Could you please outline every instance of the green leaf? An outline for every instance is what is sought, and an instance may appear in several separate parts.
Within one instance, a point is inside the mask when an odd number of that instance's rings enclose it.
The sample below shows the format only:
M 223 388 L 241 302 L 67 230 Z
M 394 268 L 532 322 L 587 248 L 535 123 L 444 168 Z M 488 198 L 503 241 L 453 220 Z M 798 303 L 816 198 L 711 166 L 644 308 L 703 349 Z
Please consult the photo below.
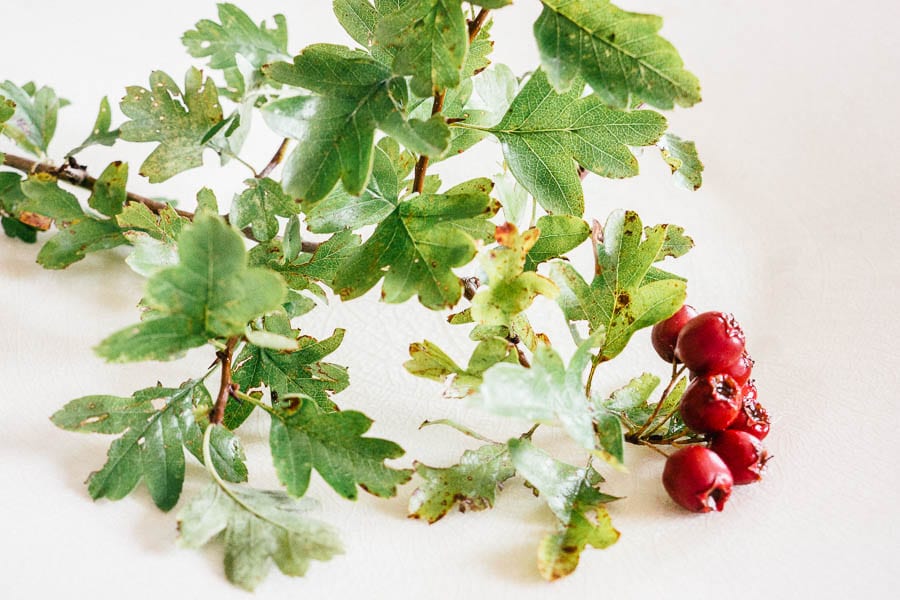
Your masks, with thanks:
M 6 235 L 11 238 L 17 238 L 26 243 L 35 243 L 37 239 L 37 229 L 18 220 L 4 216 L 0 216 L 0 223 Z
M 243 334 L 246 324 L 253 319 L 279 308 L 286 293 L 285 283 L 278 275 L 267 270 L 247 266 L 247 257 L 241 235 L 217 217 L 202 214 L 190 225 L 184 225 L 178 239 L 179 265 L 159 271 L 148 280 L 144 303 L 152 312 L 141 323 L 113 334 L 96 348 L 98 354 L 110 361 L 163 360 L 172 359 L 186 350 L 204 344 L 209 339 Z
M 162 182 L 179 173 L 202 165 L 202 155 L 206 145 L 203 140 L 209 130 L 223 119 L 223 112 L 218 100 L 218 91 L 210 77 L 204 81 L 202 71 L 192 68 L 186 73 L 183 93 L 171 77 L 160 71 L 153 72 L 150 77 L 150 90 L 135 85 L 126 87 L 126 95 L 120 105 L 122 112 L 131 119 L 122 124 L 120 134 L 123 140 L 135 142 L 159 142 L 158 146 L 141 165 L 140 174 L 149 178 L 150 183 Z
M 195 410 L 208 411 L 213 405 L 206 389 L 200 381 L 189 381 L 176 389 L 158 386 L 138 391 L 129 398 L 110 396 L 87 396 L 71 401 L 50 419 L 61 429 L 85 433 L 124 434 L 110 445 L 107 463 L 88 477 L 88 490 L 92 498 L 121 499 L 130 493 L 143 478 L 155 503 L 162 511 L 168 511 L 177 503 L 183 486 L 185 466 L 183 445 L 196 454 L 196 443 L 191 447 L 191 438 L 196 439 L 195 429 L 202 435 L 201 425 L 195 420 Z M 243 464 L 243 450 L 235 438 L 218 443 L 214 461 L 221 469 L 223 476 L 229 476 L 237 481 L 246 480 L 246 468 Z M 162 408 L 155 408 L 162 401 Z
M 298 96 L 274 101 L 262 108 L 267 124 L 278 133 L 299 140 L 299 145 L 285 162 L 284 185 L 287 192 L 306 201 L 314 202 L 327 196 L 339 179 L 348 193 L 358 195 L 365 189 L 373 166 L 374 131 L 377 127 L 417 154 L 438 155 L 448 146 L 449 130 L 441 117 L 436 116 L 426 121 L 408 120 L 403 116 L 408 95 L 405 80 L 391 75 L 389 69 L 364 52 L 330 44 L 318 44 L 307 47 L 294 59 L 293 64 L 275 63 L 264 68 L 268 76 L 278 82 L 312 91 L 315 96 Z
M 37 262 L 47 269 L 63 269 L 74 263 L 83 259 L 87 253 L 105 250 L 127 244 L 128 240 L 123 236 L 121 230 L 114 220 L 102 220 L 87 216 L 82 219 L 62 225 L 59 232 L 47 241 L 38 253 Z
M 142 231 L 132 231 L 123 232 L 124 236 L 133 247 L 132 251 L 125 259 L 126 264 L 135 272 L 144 277 L 150 277 L 162 269 L 173 266 L 178 265 L 178 257 L 177 246 L 173 243 L 161 241 Z
M 595 407 L 594 424 L 597 437 L 598 446 L 603 449 L 602 458 L 617 468 L 623 467 L 624 461 L 624 437 L 621 422 L 617 416 L 609 412 Z
M 461 512 L 486 510 L 493 507 L 497 491 L 502 489 L 503 483 L 515 475 L 516 471 L 512 464 L 508 448 L 506 444 L 488 444 L 477 449 L 464 452 L 458 464 L 445 468 L 430 467 L 421 463 L 416 463 L 415 470 L 420 480 L 419 485 L 410 497 L 408 510 L 410 517 L 423 519 L 430 523 L 438 521 L 450 511 L 456 504 Z
M 37 262 L 48 269 L 62 269 L 84 258 L 87 253 L 108 249 L 128 243 L 115 220 L 98 219 L 85 214 L 75 196 L 59 187 L 57 180 L 52 175 L 39 173 L 31 176 L 21 183 L 21 191 L 27 199 L 16 206 L 22 212 L 34 213 L 55 220 L 59 232 L 47 241 L 37 256 Z M 106 190 L 117 185 L 113 180 L 117 175 L 108 169 L 97 183 L 99 191 L 91 196 L 94 200 Z M 99 202 L 106 202 L 107 208 L 112 206 L 108 198 Z
M 567 369 L 558 354 L 548 345 L 540 344 L 535 352 L 532 368 L 527 369 L 518 364 L 504 363 L 498 364 L 485 371 L 479 393 L 472 398 L 473 405 L 499 416 L 520 418 L 532 422 L 558 423 L 575 442 L 587 449 L 594 450 L 595 440 L 591 411 L 584 391 L 583 374 L 591 356 L 590 350 L 603 340 L 603 334 L 599 330 L 577 349 Z
M 482 256 L 481 265 L 486 277 L 484 284 L 471 300 L 471 314 L 474 320 L 481 325 L 494 326 L 498 325 L 509 326 L 513 318 L 527 309 L 539 294 L 553 300 L 560 292 L 552 281 L 531 271 L 525 271 L 526 256 L 538 239 L 540 231 L 531 228 L 520 235 L 515 225 L 508 223 L 496 227 L 495 238 L 499 246 Z
M 97 180 L 88 201 L 90 207 L 109 217 L 113 217 L 122 212 L 127 196 L 126 188 L 128 176 L 128 164 L 120 161 L 114 161 L 107 166 Z
M 260 179 L 250 178 L 244 182 L 248 188 L 239 195 L 235 196 L 230 214 L 232 223 L 239 228 L 250 226 L 254 236 L 257 240 L 264 241 L 270 240 L 278 234 L 279 226 L 276 216 L 288 217 L 299 212 L 299 204 L 282 191 L 280 184 L 269 178 Z
M 346 367 L 320 361 L 335 351 L 343 340 L 344 330 L 337 328 L 330 337 L 319 341 L 307 336 L 298 337 L 284 317 L 272 316 L 265 319 L 266 331 L 286 337 L 292 337 L 298 340 L 298 350 L 294 352 L 281 352 L 248 343 L 234 361 L 235 367 L 232 379 L 246 392 L 266 386 L 278 395 L 299 394 L 310 397 L 325 409 L 333 410 L 334 406 L 329 395 L 342 391 L 349 383 Z M 255 406 L 236 400 L 231 400 L 226 407 L 225 423 L 231 429 L 236 429 L 250 414 Z
M 657 262 L 661 261 L 668 257 L 678 258 L 684 255 L 694 247 L 694 242 L 692 238 L 684 234 L 684 228 L 676 225 L 657 225 L 657 226 L 645 228 L 645 237 L 648 239 L 657 237 L 661 232 L 664 237 L 663 243 L 656 257 Z
M 543 537 L 538 550 L 538 568 L 544 578 L 551 581 L 567 575 L 574 571 L 578 564 L 581 553 L 588 544 L 598 549 L 607 548 L 616 542 L 621 534 L 613 527 L 604 504 L 617 499 L 599 491 L 597 485 L 604 480 L 590 467 L 582 469 L 557 461 L 524 439 L 515 439 L 508 442 L 512 460 L 517 472 L 529 482 L 542 496 L 558 520 L 556 532 Z
M 392 50 L 376 43 L 376 30 L 379 22 L 387 15 L 406 4 L 407 0 L 376 0 L 374 6 L 367 0 L 334 0 L 333 9 L 338 21 L 352 39 L 369 50 L 375 59 L 387 65 L 391 64 L 393 57 Z
M 397 487 L 410 479 L 413 472 L 406 469 L 394 469 L 383 464 L 386 459 L 398 458 L 404 454 L 403 449 L 393 442 L 383 439 L 363 437 L 373 422 L 362 413 L 354 411 L 325 412 L 312 399 L 302 399 L 296 411 L 285 416 L 273 414 L 270 435 L 270 442 L 274 464 L 280 480 L 292 496 L 303 496 L 308 488 L 311 471 L 313 467 L 337 493 L 348 499 L 357 499 L 357 485 L 375 496 L 390 497 L 396 495 Z
M 257 26 L 248 15 L 232 3 L 221 3 L 217 5 L 220 24 L 208 19 L 199 20 L 194 29 L 187 31 L 181 39 L 190 55 L 196 58 L 209 57 L 209 66 L 214 69 L 227 69 L 237 67 L 237 55 L 241 56 L 254 68 L 259 70 L 264 64 L 288 56 L 287 45 L 288 37 L 286 20 L 282 14 L 276 14 L 273 18 L 275 28 L 269 28 L 264 21 Z
M 460 367 L 436 345 L 428 340 L 411 344 L 409 348 L 410 360 L 404 363 L 404 368 L 413 375 L 448 384 L 447 395 L 451 397 L 464 397 L 475 392 L 481 384 L 483 373 L 495 364 L 502 362 L 518 363 L 518 356 L 514 345 L 503 337 L 488 337 L 478 344 L 469 360 L 468 366 L 464 369 Z
M 670 109 L 676 104 L 688 107 L 700 101 L 700 87 L 696 77 L 684 69 L 682 60 L 675 48 L 657 33 L 662 25 L 661 17 L 624 11 L 606 0 L 541 0 L 545 8 L 533 27 L 542 63 L 554 87 L 561 91 L 570 90 L 579 74 L 607 104 L 624 108 L 646 103 L 661 109 Z
M 386 302 L 400 303 L 417 294 L 422 304 L 434 310 L 455 305 L 461 297 L 462 285 L 451 269 L 467 264 L 476 254 L 475 240 L 489 238 L 494 226 L 487 221 L 497 210 L 488 193 L 492 186 L 489 180 L 479 179 L 455 187 L 442 194 L 423 194 L 398 203 L 393 212 L 382 221 L 368 240 L 350 256 L 337 272 L 333 286 L 344 300 L 355 298 L 369 290 L 383 277 L 382 297 Z
M 397 75 L 412 75 L 411 89 L 419 97 L 429 97 L 439 90 L 457 87 L 460 82 L 460 73 L 468 50 L 468 31 L 460 0 L 410 0 L 400 8 L 380 20 L 376 32 L 377 42 L 390 50 L 394 56 L 392 68 Z
M 29 175 L 27 179 L 21 182 L 21 191 L 27 199 L 18 206 L 20 211 L 38 214 L 52 219 L 58 223 L 76 221 L 85 217 L 84 212 L 75 196 L 59 187 L 57 179 L 50 174 L 42 173 Z
M 66 156 L 74 156 L 89 147 L 94 145 L 113 146 L 118 139 L 121 132 L 117 129 L 111 131 L 111 109 L 107 96 L 101 100 L 96 120 L 90 134 L 87 137 L 79 146 L 69 151 Z
M 569 215 L 545 215 L 538 219 L 536 226 L 541 233 L 537 240 L 526 256 L 525 270 L 530 271 L 536 270 L 538 264 L 562 256 L 580 245 L 590 234 L 590 228 L 587 223 L 580 218 Z
M 684 303 L 686 296 L 686 285 L 682 280 L 668 279 L 648 282 L 644 279 L 664 246 L 669 226 L 646 228 L 647 239 L 642 239 L 645 232 L 637 214 L 630 211 L 616 211 L 610 215 L 604 230 L 604 242 L 597 246 L 598 273 L 589 286 L 570 264 L 555 261 L 551 266 L 550 276 L 562 290 L 557 301 L 569 321 L 587 320 L 592 330 L 606 331 L 606 340 L 600 355 L 601 361 L 612 359 L 624 349 L 634 332 L 642 328 L 651 326 L 673 315 Z
M 15 113 L 16 106 L 15 102 L 1 95 L 0 96 L 0 132 L 2 132 L 2 125 L 12 117 Z
M 10 108 L 14 108 L 14 113 L 2 120 L 6 121 L 0 131 L 15 142 L 22 149 L 39 157 L 47 155 L 49 144 L 56 132 L 58 109 L 69 103 L 58 97 L 53 89 L 45 86 L 37 89 L 33 83 L 20 87 L 7 80 L 0 84 L 0 90 L 12 104 L 4 102 L 4 112 L 8 113 Z
M 660 382 L 659 378 L 645 372 L 640 376 L 631 380 L 628 384 L 612 393 L 610 397 L 601 403 L 605 409 L 623 417 L 624 422 L 632 432 L 636 431 L 646 424 L 644 431 L 649 433 L 661 427 L 666 419 L 676 411 L 687 384 L 686 378 L 681 378 L 672 388 L 657 408 L 657 403 L 651 403 L 650 399 L 654 390 L 658 388 Z M 655 411 L 657 416 L 652 421 L 647 423 Z
M 322 201 L 304 203 L 304 211 L 307 217 L 307 224 L 310 230 L 317 233 L 330 233 L 346 229 L 355 230 L 368 225 L 379 223 L 394 211 L 399 199 L 403 180 L 409 173 L 415 158 L 407 152 L 401 153 L 396 142 L 390 138 L 384 138 L 375 146 L 372 175 L 365 190 L 358 196 L 351 195 L 340 184 Z
M 229 581 L 247 590 L 252 590 L 266 577 L 272 562 L 287 576 L 304 576 L 312 560 L 326 561 L 343 552 L 342 546 L 334 529 L 329 525 L 308 517 L 313 501 L 296 501 L 280 491 L 261 490 L 213 483 L 192 500 L 178 515 L 179 544 L 189 548 L 200 548 L 222 532 L 225 549 L 225 574 Z
M 653 392 L 660 385 L 660 379 L 655 375 L 648 373 L 644 373 L 638 377 L 631 379 L 629 383 L 613 392 L 603 404 L 605 408 L 624 414 L 630 418 L 638 410 L 644 411 Z
M 666 130 L 666 119 L 654 111 L 620 111 L 608 107 L 596 96 L 582 97 L 583 83 L 576 81 L 566 93 L 559 94 L 550 85 L 544 70 L 535 72 L 516 97 L 502 121 L 488 130 L 501 142 L 506 160 L 513 175 L 548 212 L 581 216 L 584 211 L 584 197 L 576 163 L 601 176 L 616 178 L 638 175 L 638 163 L 630 147 L 654 144 Z
M 165 242 L 174 242 L 180 234 L 183 227 L 191 222 L 188 219 L 179 215 L 171 206 L 167 206 L 157 213 L 152 212 L 147 206 L 141 203 L 133 202 L 126 205 L 121 213 L 117 215 L 116 220 L 122 229 L 137 229 L 145 232 L 155 239 Z
M 341 231 L 320 244 L 313 254 L 301 253 L 292 261 L 287 260 L 282 245 L 275 241 L 259 245 L 251 250 L 250 255 L 251 264 L 263 266 L 282 275 L 290 289 L 297 290 L 308 290 L 324 299 L 324 292 L 317 283 L 321 282 L 332 288 L 337 269 L 358 249 L 361 239 L 350 231 Z
M 702 184 L 702 173 L 705 167 L 700 160 L 694 141 L 684 140 L 672 133 L 668 133 L 660 139 L 658 145 L 664 159 L 670 166 L 675 177 L 676 182 L 681 186 L 692 191 L 699 189 Z

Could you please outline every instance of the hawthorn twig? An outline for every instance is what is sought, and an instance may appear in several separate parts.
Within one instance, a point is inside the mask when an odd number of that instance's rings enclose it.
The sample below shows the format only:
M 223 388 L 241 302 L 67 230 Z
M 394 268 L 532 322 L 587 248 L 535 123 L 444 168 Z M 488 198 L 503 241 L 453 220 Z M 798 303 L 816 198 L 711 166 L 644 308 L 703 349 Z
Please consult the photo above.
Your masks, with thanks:
M 71 160 L 62 166 L 56 167 L 16 155 L 6 154 L 2 164 L 27 174 L 47 173 L 55 176 L 59 179 L 77 187 L 92 191 L 97 183 L 97 179 L 87 174 L 83 167 Z M 155 214 L 158 214 L 168 206 L 166 203 L 151 199 L 128 191 L 127 201 L 143 204 Z M 193 219 L 194 214 L 188 211 L 174 209 L 176 213 L 185 218 Z
M 424 189 L 426 174 L 430 159 L 426 154 L 421 154 L 416 164 L 413 187 L 413 192 L 421 194 Z M 433 101 L 432 116 L 438 114 L 442 111 L 446 93 L 446 89 L 435 92 Z
M 86 172 L 84 167 L 71 160 L 65 164 L 58 167 L 16 155 L 5 154 L 2 164 L 27 174 L 48 173 L 73 186 L 92 191 L 96 185 L 97 180 Z M 126 192 L 126 203 L 139 203 L 144 205 L 153 213 L 157 215 L 171 205 L 130 192 Z M 303 252 L 312 253 L 320 246 L 318 242 L 304 240 L 301 248 Z M 171 207 L 180 216 L 192 221 L 195 217 L 195 213 Z M 244 236 L 253 241 L 257 241 L 250 228 L 246 228 L 242 230 Z M 271 171 L 269 164 L 260 176 L 265 176 L 266 170 Z M 228 215 L 222 217 L 228 222 Z M 278 155 L 272 158 L 274 162 Z
M 236 388 L 232 380 L 232 362 L 234 349 L 240 338 L 236 335 L 227 340 L 225 349 L 217 353 L 217 357 L 221 365 L 220 388 L 212 412 L 209 418 L 210 424 L 215 425 L 220 424 L 224 418 L 225 408 L 228 400 L 234 393 Z
M 266 178 L 283 160 L 289 144 L 289 139 L 285 138 L 267 165 L 255 176 L 259 179 Z
M 424 188 L 426 174 L 429 163 L 429 156 L 422 154 L 419 158 L 416 164 L 414 174 L 413 192 L 422 194 Z M 472 20 L 468 24 L 468 40 L 470 44 L 472 43 L 484 24 L 490 11 L 483 7 Z M 446 90 L 439 90 L 434 93 L 432 112 L 432 116 L 439 114 L 442 111 L 446 93 Z

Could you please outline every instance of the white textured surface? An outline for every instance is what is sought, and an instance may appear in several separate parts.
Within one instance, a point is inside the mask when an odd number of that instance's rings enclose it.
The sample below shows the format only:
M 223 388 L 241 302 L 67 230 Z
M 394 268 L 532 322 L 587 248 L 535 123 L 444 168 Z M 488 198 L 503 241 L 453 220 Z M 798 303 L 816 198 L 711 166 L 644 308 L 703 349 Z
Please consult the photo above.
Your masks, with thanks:
M 363 497 L 355 505 L 337 499 L 319 481 L 312 491 L 345 537 L 348 554 L 328 564 L 315 564 L 302 581 L 274 574 L 258 589 L 258 597 L 539 598 L 550 596 L 621 598 L 674 597 L 787 598 L 892 597 L 897 594 L 894 561 L 900 546 L 900 482 L 896 460 L 900 358 L 896 302 L 900 281 L 896 140 L 900 123 L 900 55 L 895 28 L 900 13 L 893 3 L 871 0 L 847 2 L 698 0 L 680 3 L 623 1 L 624 7 L 665 14 L 665 32 L 703 83 L 705 102 L 670 116 L 675 132 L 696 140 L 706 167 L 704 189 L 695 196 L 672 187 L 664 163 L 651 151 L 642 158 L 643 177 L 617 183 L 591 176 L 586 183 L 589 216 L 602 216 L 615 207 L 636 208 L 647 222 L 678 222 L 693 235 L 699 246 L 676 268 L 690 278 L 690 299 L 699 308 L 732 310 L 744 322 L 762 398 L 776 419 L 767 445 L 776 458 L 764 483 L 737 489 L 724 514 L 692 516 L 675 509 L 657 481 L 663 465 L 657 456 L 629 447 L 630 475 L 610 474 L 608 492 L 630 496 L 610 508 L 623 539 L 608 551 L 586 551 L 576 575 L 551 585 L 539 581 L 534 566 L 536 543 L 552 524 L 550 514 L 519 485 L 511 485 L 491 512 L 449 516 L 432 528 L 403 517 L 412 485 L 389 501 Z M 45 271 L 33 263 L 36 249 L 1 237 L 0 242 L 0 482 L 0 596 L 7 598 L 245 598 L 222 579 L 220 548 L 197 552 L 177 549 L 174 515 L 157 512 L 143 488 L 124 501 L 91 503 L 81 481 L 104 461 L 108 438 L 59 432 L 46 418 L 65 401 L 88 393 L 127 393 L 160 380 L 172 385 L 200 372 L 211 359 L 202 350 L 175 364 L 106 366 L 89 351 L 104 335 L 135 320 L 141 282 L 114 253 L 92 257 L 62 273 Z M 151 3 L 43 0 L 39 15 L 23 2 L 3 0 L 0 78 L 51 84 L 75 105 L 63 111 L 55 150 L 62 153 L 84 137 L 102 94 L 117 100 L 126 84 L 144 83 L 151 69 L 162 68 L 178 78 L 190 61 L 178 43 L 181 32 L 214 12 L 212 1 L 157 0 Z M 452 431 L 415 428 L 425 418 L 453 417 L 500 438 L 517 430 L 439 398 L 439 386 L 407 376 L 401 367 L 409 341 L 449 337 L 442 317 L 416 305 L 384 306 L 370 297 L 347 305 L 336 303 L 306 324 L 312 334 L 346 326 L 348 337 L 334 359 L 351 366 L 352 387 L 339 400 L 376 418 L 373 432 L 398 440 L 413 457 L 438 466 L 455 460 L 468 441 Z M 330 14 L 330 2 L 244 2 L 258 20 L 280 10 L 288 16 L 293 52 L 310 42 L 345 40 Z M 530 29 L 538 3 L 523 0 L 497 14 L 495 58 L 521 72 L 536 64 Z M 245 172 L 210 167 L 176 177 L 153 193 L 189 199 L 202 183 L 229 199 Z M 242 430 L 250 449 L 252 484 L 275 486 L 265 443 L 265 423 L 257 419 Z M 468 162 L 450 161 L 441 168 L 447 180 L 462 180 L 498 162 L 498 148 L 485 142 Z M 634 348 L 600 375 L 602 385 L 613 386 L 652 362 L 649 353 Z M 124 157 L 137 166 L 150 145 L 93 150 L 83 156 L 96 174 L 110 159 Z M 568 352 L 567 337 L 557 312 L 539 309 L 534 319 Z M 260 135 L 245 153 L 253 164 L 264 164 L 278 141 Z M 541 431 L 536 442 L 573 457 L 570 449 L 552 432 Z M 470 351 L 463 334 L 445 344 L 457 359 Z M 186 498 L 204 481 L 199 467 L 189 466 Z

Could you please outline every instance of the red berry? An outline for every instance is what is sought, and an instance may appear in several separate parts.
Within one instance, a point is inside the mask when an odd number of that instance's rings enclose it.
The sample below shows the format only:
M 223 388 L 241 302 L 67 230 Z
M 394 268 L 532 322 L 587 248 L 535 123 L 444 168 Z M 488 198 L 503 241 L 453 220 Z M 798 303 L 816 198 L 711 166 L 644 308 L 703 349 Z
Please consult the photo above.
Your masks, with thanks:
M 742 404 L 742 393 L 741 388 L 731 376 L 723 374 L 708 376 L 700 376 L 690 383 L 681 399 L 680 410 L 682 419 L 687 427 L 698 433 L 709 433 L 724 430 L 733 422 L 740 412 Z
M 733 483 L 733 478 L 727 466 L 720 457 L 710 450 L 701 446 L 691 446 L 680 449 L 667 458 L 662 477 L 663 485 L 671 498 L 678 504 L 688 510 L 695 512 L 721 511 L 730 495 Z
M 666 362 L 671 363 L 677 360 L 675 353 L 675 348 L 678 336 L 685 324 L 697 315 L 697 311 L 690 305 L 684 305 L 672 317 L 660 322 L 653 326 L 651 334 L 652 345 L 660 357 Z
M 745 350 L 739 358 L 728 367 L 718 372 L 721 373 L 731 375 L 740 386 L 744 386 L 750 378 L 755 361 L 749 355 Z M 700 374 L 691 371 L 690 375 L 691 381 Z
M 706 312 L 696 316 L 685 325 L 678 336 L 675 353 L 687 368 L 698 373 L 717 373 L 725 371 L 740 358 L 745 346 L 745 338 L 742 329 L 732 315 L 719 312 Z
M 765 438 L 769 432 L 770 426 L 770 419 L 766 410 L 757 400 L 757 390 L 755 381 L 750 380 L 742 389 L 743 400 L 742 401 L 742 409 L 734 421 L 729 425 L 729 429 L 747 432 L 761 440 Z
M 734 430 L 728 430 L 715 434 L 710 445 L 710 450 L 717 454 L 728 467 L 731 472 L 735 484 L 749 484 L 760 480 L 762 472 L 768 459 L 768 454 L 763 448 L 759 439 L 747 432 Z

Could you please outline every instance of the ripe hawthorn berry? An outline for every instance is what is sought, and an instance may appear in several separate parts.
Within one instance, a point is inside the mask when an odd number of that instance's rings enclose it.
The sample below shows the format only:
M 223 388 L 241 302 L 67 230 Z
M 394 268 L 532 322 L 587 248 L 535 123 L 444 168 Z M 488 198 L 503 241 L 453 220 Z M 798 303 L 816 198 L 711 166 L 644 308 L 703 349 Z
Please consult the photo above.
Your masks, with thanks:
M 651 332 L 651 342 L 658 355 L 666 362 L 671 363 L 678 360 L 675 351 L 678 335 L 686 323 L 695 317 L 698 313 L 692 306 L 685 304 L 671 317 L 654 325 Z
M 735 430 L 725 430 L 714 435 L 709 449 L 717 454 L 728 467 L 731 472 L 734 483 L 739 485 L 753 483 L 760 480 L 762 472 L 768 459 L 768 454 L 763 447 L 759 439 L 747 432 Z
M 752 373 L 755 362 L 745 350 L 739 359 L 726 368 L 718 372 L 730 375 L 740 386 L 744 386 L 748 381 Z M 697 373 L 692 371 L 690 375 L 691 380 L 704 373 Z
M 719 312 L 706 312 L 698 315 L 685 324 L 678 336 L 675 353 L 688 369 L 700 374 L 720 373 L 730 368 L 732 364 L 740 359 L 745 347 L 745 336 L 740 326 L 731 314 Z
M 760 440 L 764 439 L 769 432 L 770 426 L 770 419 L 766 409 L 757 401 L 757 388 L 755 382 L 752 380 L 742 387 L 742 408 L 735 420 L 729 425 L 728 429 L 743 431 L 753 435 Z
M 726 429 L 737 417 L 742 407 L 742 389 L 729 374 L 698 376 L 687 388 L 681 400 L 680 409 L 682 420 L 692 430 L 699 433 L 710 433 Z
M 730 495 L 733 483 L 733 479 L 728 467 L 720 457 L 710 450 L 701 446 L 691 446 L 681 449 L 669 456 L 664 467 L 662 478 L 663 485 L 671 498 L 682 507 L 693 512 L 709 512 L 713 510 L 721 511 Z

